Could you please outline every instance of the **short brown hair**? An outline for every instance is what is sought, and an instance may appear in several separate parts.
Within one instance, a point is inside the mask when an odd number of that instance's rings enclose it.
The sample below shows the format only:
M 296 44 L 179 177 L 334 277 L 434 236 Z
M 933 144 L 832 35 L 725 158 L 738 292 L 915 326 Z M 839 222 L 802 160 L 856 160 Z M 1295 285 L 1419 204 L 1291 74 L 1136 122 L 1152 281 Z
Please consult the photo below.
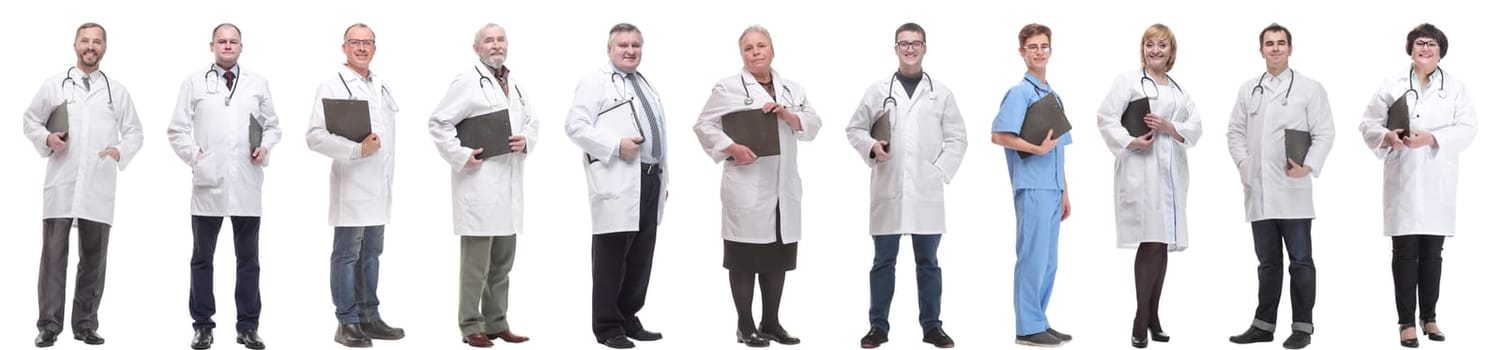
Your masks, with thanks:
M 909 22 L 902 25 L 896 30 L 895 35 L 898 35 L 903 32 L 913 32 L 917 33 L 922 36 L 922 39 L 925 43 L 926 39 L 926 34 L 924 29 L 918 24 Z
M 1028 39 L 1034 36 L 1041 35 L 1047 36 L 1050 43 L 1051 39 L 1051 31 L 1049 27 L 1035 23 L 1024 26 L 1020 31 L 1018 37 L 1019 47 L 1025 46 Z
M 107 31 L 100 24 L 93 22 L 88 22 L 79 26 L 75 34 L 75 42 L 83 30 L 91 28 L 97 28 L 101 30 L 102 35 L 102 39 L 107 43 Z

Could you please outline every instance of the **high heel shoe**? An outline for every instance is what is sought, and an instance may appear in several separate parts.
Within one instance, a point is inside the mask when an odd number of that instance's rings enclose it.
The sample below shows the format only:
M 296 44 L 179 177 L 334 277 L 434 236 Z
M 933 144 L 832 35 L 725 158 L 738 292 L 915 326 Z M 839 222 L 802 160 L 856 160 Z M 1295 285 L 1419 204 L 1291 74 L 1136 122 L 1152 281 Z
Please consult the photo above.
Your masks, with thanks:
M 1416 348 L 1420 346 L 1418 340 L 1415 336 L 1414 338 L 1405 338 L 1400 340 L 1401 346 L 1408 348 Z M 1404 331 L 1411 328 L 1416 328 L 1411 325 L 1402 325 L 1398 332 Z
M 1446 340 L 1445 335 L 1441 331 L 1429 332 L 1427 326 L 1427 325 L 1434 324 L 1434 322 L 1424 322 L 1423 334 L 1433 341 L 1439 341 L 1441 342 Z
M 1144 338 L 1139 338 L 1135 336 L 1131 336 L 1131 343 L 1132 347 L 1140 349 L 1148 347 L 1148 341 Z
M 1150 340 L 1158 342 L 1170 342 L 1170 336 L 1160 329 L 1149 329 Z
M 752 331 L 748 333 L 737 330 L 736 335 L 737 343 L 742 343 L 749 347 L 768 347 L 770 343 L 769 340 L 763 337 L 755 331 Z

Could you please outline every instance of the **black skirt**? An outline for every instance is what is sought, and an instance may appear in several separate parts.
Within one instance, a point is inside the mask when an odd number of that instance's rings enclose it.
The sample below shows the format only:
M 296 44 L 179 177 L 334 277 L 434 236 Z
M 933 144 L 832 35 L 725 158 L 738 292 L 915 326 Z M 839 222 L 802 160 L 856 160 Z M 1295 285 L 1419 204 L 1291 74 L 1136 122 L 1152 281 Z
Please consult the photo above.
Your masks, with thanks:
M 781 272 L 795 270 L 797 262 L 797 242 L 789 243 L 783 243 L 780 226 L 780 210 L 778 205 L 775 216 L 775 242 L 762 244 L 736 242 L 724 239 L 723 262 L 723 267 L 732 271 L 762 273 Z

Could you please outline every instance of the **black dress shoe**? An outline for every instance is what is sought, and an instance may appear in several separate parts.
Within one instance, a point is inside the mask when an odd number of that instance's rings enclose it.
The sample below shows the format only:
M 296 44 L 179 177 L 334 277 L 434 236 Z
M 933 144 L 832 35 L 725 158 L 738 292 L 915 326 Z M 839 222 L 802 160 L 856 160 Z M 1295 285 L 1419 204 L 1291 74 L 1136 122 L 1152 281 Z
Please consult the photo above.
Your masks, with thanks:
M 769 347 L 770 341 L 755 331 L 745 332 L 737 330 L 736 335 L 737 339 L 737 343 L 742 343 L 749 347 Z
M 1415 338 L 1401 339 L 1400 341 L 1400 345 L 1407 348 L 1415 348 L 1419 347 L 1419 343 L 1418 338 L 1414 337 Z M 1404 331 L 1410 328 L 1415 328 L 1411 325 L 1402 325 L 1399 330 L 1399 332 Z
M 1132 347 L 1137 348 L 1146 348 L 1148 345 L 1148 340 L 1144 338 L 1139 338 L 1135 336 L 1131 336 L 1131 343 Z
M 79 340 L 89 345 L 99 345 L 104 344 L 105 340 L 93 329 L 86 329 L 82 330 L 74 330 L 74 339 Z
M 399 340 L 404 338 L 404 329 L 390 326 L 382 320 L 376 320 L 372 322 L 359 324 L 361 328 L 370 339 L 385 340 Z
M 1432 332 L 1430 333 L 1427 329 L 1426 325 L 1434 322 L 1426 322 L 1423 330 L 1423 334 L 1427 336 L 1431 341 L 1437 341 L 1441 342 L 1446 340 L 1445 335 L 1441 332 Z
M 54 345 L 60 332 L 47 330 L 41 330 L 33 342 L 36 347 L 49 347 Z
M 639 341 L 652 341 L 661 340 L 663 337 L 661 333 L 649 331 L 644 329 L 640 329 L 633 332 L 627 332 L 626 335 L 628 338 L 633 339 Z
M 1283 344 L 1284 349 L 1301 349 L 1307 346 L 1311 343 L 1311 333 L 1300 331 L 1294 331 L 1293 334 L 1288 337 Z
M 861 348 L 868 349 L 876 348 L 889 340 L 886 332 L 875 327 L 871 327 L 867 334 L 861 338 L 860 342 Z
M 1073 338 L 1070 334 L 1063 333 L 1052 328 L 1046 328 L 1045 332 L 1060 340 L 1064 342 L 1069 342 L 1073 340 Z
M 939 348 L 952 348 L 955 344 L 952 338 L 940 327 L 934 327 L 925 332 L 923 342 L 931 344 Z
M 600 340 L 599 343 L 611 348 L 618 349 L 625 349 L 634 348 L 635 344 L 624 335 L 618 335 L 604 340 Z
M 1238 344 L 1245 344 L 1261 342 L 1270 342 L 1274 340 L 1272 332 L 1260 329 L 1253 326 L 1241 334 L 1229 337 L 1230 342 Z
M 341 344 L 347 347 L 362 348 L 371 347 L 372 343 L 369 337 L 357 323 L 349 323 L 345 324 L 340 324 L 336 332 L 334 339 L 337 343 Z
M 785 345 L 795 345 L 800 343 L 800 339 L 789 334 L 785 329 L 778 325 L 779 326 L 771 327 L 762 326 L 758 331 L 760 335 L 768 340 L 776 342 Z
M 265 345 L 262 339 L 258 335 L 256 330 L 239 331 L 236 338 L 236 342 L 243 345 L 249 349 L 258 350 L 265 349 Z
M 1158 342 L 1169 342 L 1171 338 L 1168 334 L 1159 329 L 1149 329 L 1150 340 Z
M 209 349 L 213 342 L 212 330 L 207 328 L 195 329 L 193 338 L 190 347 L 197 350 Z

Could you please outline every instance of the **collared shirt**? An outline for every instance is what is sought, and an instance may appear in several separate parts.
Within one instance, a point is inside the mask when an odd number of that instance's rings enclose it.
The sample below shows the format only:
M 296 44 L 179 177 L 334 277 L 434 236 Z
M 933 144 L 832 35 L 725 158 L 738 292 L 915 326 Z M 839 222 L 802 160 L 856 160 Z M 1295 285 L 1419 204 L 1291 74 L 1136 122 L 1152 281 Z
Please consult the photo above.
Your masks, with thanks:
M 1064 163 L 1064 146 L 1072 144 L 1071 131 L 1059 137 L 1057 146 L 1045 154 L 1022 158 L 1017 151 L 1009 148 L 1005 149 L 1013 191 L 1025 189 L 1065 190 Z M 1041 82 L 1029 72 L 1024 75 L 1023 81 L 1009 90 L 1000 105 L 1000 109 L 992 123 L 992 132 L 1001 132 L 1019 135 L 1028 108 L 1048 93 L 1053 93 L 1051 86 Z
M 625 90 L 625 94 L 635 96 L 637 102 L 636 106 L 642 110 L 637 115 L 638 125 L 641 125 L 643 141 L 640 145 L 639 156 L 643 163 L 659 164 L 663 161 L 652 156 L 656 144 L 653 141 L 650 124 L 653 123 L 648 118 L 646 108 L 642 101 L 648 102 L 656 118 L 657 131 L 665 135 L 666 131 L 662 106 L 655 90 L 650 87 L 648 82 L 640 75 L 639 71 L 634 73 L 627 73 L 612 65 L 615 71 L 625 77 L 618 84 Z M 640 84 L 640 91 L 647 96 L 636 96 L 636 90 L 631 78 L 638 80 L 634 84 Z M 664 159 L 667 155 L 664 139 L 661 145 L 664 149 L 662 153 Z

